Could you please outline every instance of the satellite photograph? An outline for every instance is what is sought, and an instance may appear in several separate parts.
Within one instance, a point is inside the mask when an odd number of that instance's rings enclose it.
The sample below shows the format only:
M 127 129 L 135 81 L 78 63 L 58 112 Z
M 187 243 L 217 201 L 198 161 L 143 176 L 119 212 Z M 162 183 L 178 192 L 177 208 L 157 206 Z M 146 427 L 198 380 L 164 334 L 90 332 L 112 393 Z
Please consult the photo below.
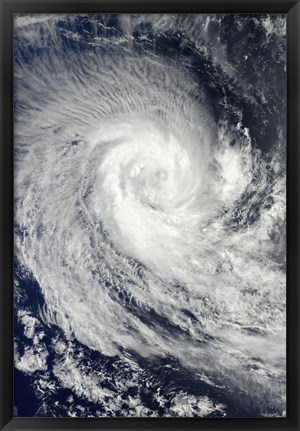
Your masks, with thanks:
M 15 235 L 14 414 L 18 417 L 164 417 L 253 418 L 286 416 L 286 16 L 281 14 L 39 14 L 15 14 L 14 23 L 14 227 Z

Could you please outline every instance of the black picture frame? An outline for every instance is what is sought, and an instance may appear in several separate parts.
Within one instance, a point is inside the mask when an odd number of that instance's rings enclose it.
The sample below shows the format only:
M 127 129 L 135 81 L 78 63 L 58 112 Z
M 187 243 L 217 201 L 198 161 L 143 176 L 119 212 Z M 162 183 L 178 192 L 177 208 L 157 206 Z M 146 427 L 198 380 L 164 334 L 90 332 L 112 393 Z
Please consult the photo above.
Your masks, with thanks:
M 300 430 L 300 338 L 299 313 L 300 309 L 299 280 L 299 253 L 300 217 L 299 204 L 300 182 L 300 153 L 299 149 L 300 131 L 300 2 L 291 0 L 205 0 L 182 1 L 174 0 L 132 0 L 128 1 L 116 0 L 104 1 L 54 0 L 50 1 L 38 0 L 27 1 L 19 0 L 0 0 L 1 22 L 0 48 L 1 52 L 1 145 L 0 149 L 1 171 L 1 230 L 0 269 L 1 281 L 0 341 L 1 345 L 0 364 L 0 420 L 1 430 L 50 430 L 55 429 L 70 430 L 79 429 L 150 430 L 181 429 L 222 430 L 226 429 L 239 430 Z M 205 419 L 189 418 L 26 418 L 14 417 L 13 404 L 13 252 L 14 248 L 13 233 L 13 183 L 14 179 L 13 166 L 13 14 L 18 13 L 32 13 L 122 12 L 134 13 L 217 13 L 235 12 L 240 13 L 286 13 L 287 17 L 287 208 L 287 418 L 246 419 L 240 418 Z

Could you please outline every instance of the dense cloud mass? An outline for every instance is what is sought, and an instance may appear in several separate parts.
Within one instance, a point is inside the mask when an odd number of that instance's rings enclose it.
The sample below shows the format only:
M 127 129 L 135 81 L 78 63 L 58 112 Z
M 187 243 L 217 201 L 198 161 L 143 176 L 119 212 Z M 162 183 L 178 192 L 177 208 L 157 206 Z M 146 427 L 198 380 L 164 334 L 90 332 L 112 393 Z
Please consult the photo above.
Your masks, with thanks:
M 15 296 L 16 300 L 15 395 L 16 415 L 23 416 L 156 416 L 252 417 L 285 415 L 285 217 L 285 110 L 286 52 L 285 17 L 280 15 L 30 15 L 15 16 Z M 30 408 L 22 399 L 25 386 L 30 400 Z

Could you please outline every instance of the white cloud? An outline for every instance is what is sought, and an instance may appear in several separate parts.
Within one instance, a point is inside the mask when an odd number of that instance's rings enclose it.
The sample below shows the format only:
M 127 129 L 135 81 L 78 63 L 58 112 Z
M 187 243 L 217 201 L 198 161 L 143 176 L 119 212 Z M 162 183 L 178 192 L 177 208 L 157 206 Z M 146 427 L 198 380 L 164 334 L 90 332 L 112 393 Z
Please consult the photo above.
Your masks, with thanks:
M 26 346 L 24 354 L 21 357 L 16 349 L 15 352 L 15 366 L 18 370 L 30 375 L 37 371 L 43 371 L 47 370 L 47 361 L 48 353 L 46 348 L 44 344 L 39 344 L 39 346 L 34 346 L 30 347 Z

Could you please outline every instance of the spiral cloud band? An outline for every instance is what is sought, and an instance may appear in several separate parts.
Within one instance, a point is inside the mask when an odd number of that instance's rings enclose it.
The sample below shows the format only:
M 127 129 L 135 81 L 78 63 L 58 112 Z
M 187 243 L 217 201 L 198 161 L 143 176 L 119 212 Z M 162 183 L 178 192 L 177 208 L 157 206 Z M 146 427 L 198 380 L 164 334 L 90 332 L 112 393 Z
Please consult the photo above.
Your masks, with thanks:
M 15 155 L 16 353 L 16 384 L 30 386 L 35 397 L 34 414 L 40 416 L 208 416 L 252 417 L 285 415 L 285 83 L 285 18 L 281 16 L 197 15 L 32 15 L 15 17 Z M 238 49 L 237 34 L 242 42 Z

